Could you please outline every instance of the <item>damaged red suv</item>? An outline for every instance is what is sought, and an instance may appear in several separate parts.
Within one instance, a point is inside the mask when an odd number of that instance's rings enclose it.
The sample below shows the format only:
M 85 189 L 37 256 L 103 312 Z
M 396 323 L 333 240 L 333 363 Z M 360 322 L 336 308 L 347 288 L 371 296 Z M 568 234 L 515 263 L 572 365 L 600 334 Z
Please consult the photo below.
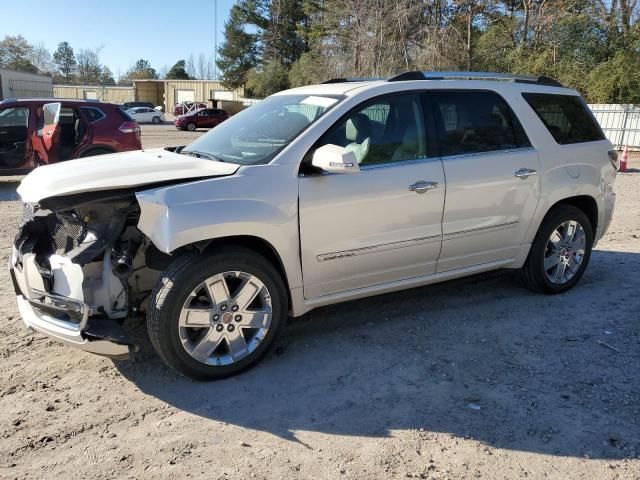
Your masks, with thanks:
M 83 157 L 141 149 L 140 129 L 137 123 L 117 105 L 95 101 L 46 99 L 8 99 L 0 102 L 0 175 L 24 175 L 38 166 Z

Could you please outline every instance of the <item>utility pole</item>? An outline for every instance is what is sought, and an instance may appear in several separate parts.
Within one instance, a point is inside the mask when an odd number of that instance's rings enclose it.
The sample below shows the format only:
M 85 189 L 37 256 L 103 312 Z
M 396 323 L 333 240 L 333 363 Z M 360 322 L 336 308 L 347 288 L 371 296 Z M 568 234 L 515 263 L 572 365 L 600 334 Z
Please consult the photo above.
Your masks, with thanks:
M 217 6 L 217 0 L 214 0 L 214 80 L 218 80 L 217 63 L 218 44 L 217 41 L 218 32 L 217 11 L 218 11 Z

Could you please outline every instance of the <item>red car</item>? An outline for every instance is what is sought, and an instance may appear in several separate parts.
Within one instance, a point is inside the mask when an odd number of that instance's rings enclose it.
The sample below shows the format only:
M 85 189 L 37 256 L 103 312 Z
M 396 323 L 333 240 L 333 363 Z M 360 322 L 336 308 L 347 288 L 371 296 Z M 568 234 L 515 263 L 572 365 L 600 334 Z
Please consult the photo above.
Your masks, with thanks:
M 206 103 L 184 102 L 182 103 L 178 103 L 174 105 L 172 115 L 177 116 L 187 114 L 195 110 L 209 107 Z
M 0 102 L 0 175 L 19 175 L 27 173 L 39 165 L 44 165 L 76 158 L 141 149 L 140 128 L 136 122 L 117 105 L 95 101 L 51 99 L 8 99 Z
M 211 128 L 216 126 L 225 120 L 229 118 L 227 112 L 223 110 L 206 108 L 193 111 L 185 115 L 178 116 L 174 122 L 175 126 L 180 130 L 185 130 L 193 131 L 197 128 Z

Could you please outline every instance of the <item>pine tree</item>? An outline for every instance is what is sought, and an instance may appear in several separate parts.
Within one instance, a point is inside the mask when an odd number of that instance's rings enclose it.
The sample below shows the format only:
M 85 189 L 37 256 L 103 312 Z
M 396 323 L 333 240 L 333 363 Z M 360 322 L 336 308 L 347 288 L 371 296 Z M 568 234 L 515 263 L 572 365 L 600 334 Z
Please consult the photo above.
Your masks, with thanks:
M 184 58 L 176 62 L 171 68 L 168 72 L 165 77 L 167 79 L 187 79 L 185 80 L 191 79 L 190 75 L 186 71 L 186 64 Z
M 235 89 L 245 84 L 248 72 L 258 63 L 259 55 L 259 33 L 248 33 L 244 27 L 252 22 L 262 23 L 262 19 L 258 15 L 256 10 L 250 10 L 254 6 L 252 1 L 242 0 L 235 5 L 231 9 L 229 18 L 225 24 L 225 41 L 219 49 L 217 64 L 222 73 L 221 81 L 226 87 Z
M 77 64 L 73 49 L 68 42 L 64 41 L 59 44 L 57 49 L 53 55 L 53 59 L 59 70 L 67 81 L 72 81 L 75 72 Z
M 102 69 L 100 76 L 100 84 L 107 85 L 113 85 L 116 83 L 112 73 L 110 69 L 105 65 Z

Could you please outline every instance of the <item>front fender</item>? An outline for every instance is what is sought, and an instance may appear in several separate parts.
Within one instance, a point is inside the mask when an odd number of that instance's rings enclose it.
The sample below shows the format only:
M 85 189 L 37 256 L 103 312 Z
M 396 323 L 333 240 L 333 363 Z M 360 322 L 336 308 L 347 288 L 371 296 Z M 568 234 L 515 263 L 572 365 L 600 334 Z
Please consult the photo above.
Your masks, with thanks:
M 281 260 L 291 288 L 302 285 L 299 251 L 297 196 L 297 178 L 282 178 L 279 174 L 291 171 L 275 164 L 243 168 L 237 175 L 203 180 L 139 192 L 136 196 L 141 210 L 138 227 L 160 251 L 171 253 L 181 247 L 198 242 L 234 236 L 250 236 L 262 239 L 272 246 Z

